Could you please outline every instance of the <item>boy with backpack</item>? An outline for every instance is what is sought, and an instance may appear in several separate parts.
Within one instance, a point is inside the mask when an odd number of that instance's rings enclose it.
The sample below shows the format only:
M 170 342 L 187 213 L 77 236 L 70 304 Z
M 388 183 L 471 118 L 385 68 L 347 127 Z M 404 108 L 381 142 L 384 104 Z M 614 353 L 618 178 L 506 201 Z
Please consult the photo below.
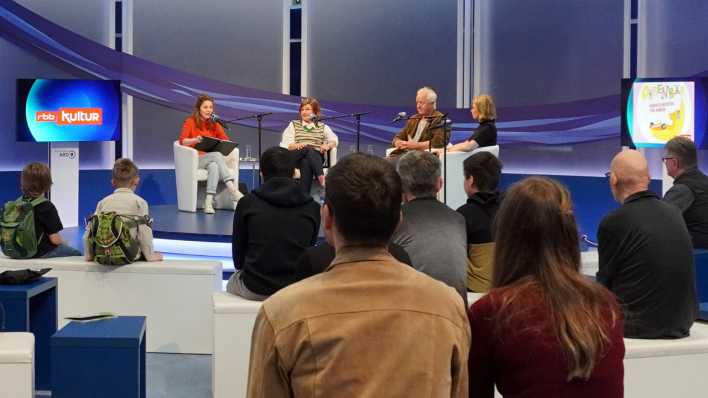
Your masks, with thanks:
M 82 255 L 79 251 L 66 244 L 59 233 L 63 228 L 57 209 L 45 196 L 52 184 L 51 174 L 47 165 L 37 162 L 29 163 L 21 172 L 21 186 L 22 196 L 16 200 L 5 204 L 0 215 L 0 232 L 1 236 L 0 245 L 4 254 L 12 258 L 20 259 L 77 256 Z
M 85 259 L 107 265 L 121 265 L 131 263 L 142 258 L 148 261 L 163 261 L 162 253 L 154 252 L 152 242 L 153 238 L 151 229 L 147 202 L 142 198 L 134 193 L 139 182 L 138 167 L 129 159 L 118 159 L 114 164 L 111 181 L 115 191 L 100 201 L 93 216 L 89 220 L 84 237 Z

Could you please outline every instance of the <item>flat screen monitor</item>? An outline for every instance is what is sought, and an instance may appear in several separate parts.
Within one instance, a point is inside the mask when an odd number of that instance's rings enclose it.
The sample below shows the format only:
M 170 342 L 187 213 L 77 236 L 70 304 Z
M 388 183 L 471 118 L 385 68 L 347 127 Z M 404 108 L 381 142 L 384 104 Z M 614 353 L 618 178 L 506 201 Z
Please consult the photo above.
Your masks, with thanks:
M 622 79 L 622 126 L 621 131 L 622 145 L 638 148 L 657 147 L 663 147 L 666 142 L 675 136 L 685 136 L 691 138 L 699 148 L 703 148 L 708 117 L 706 105 L 706 97 L 708 85 L 708 79 L 700 78 L 655 78 L 651 79 Z
M 114 80 L 43 79 L 17 79 L 17 141 L 44 142 L 107 141 L 115 141 L 120 139 L 121 129 L 121 100 L 120 81 Z

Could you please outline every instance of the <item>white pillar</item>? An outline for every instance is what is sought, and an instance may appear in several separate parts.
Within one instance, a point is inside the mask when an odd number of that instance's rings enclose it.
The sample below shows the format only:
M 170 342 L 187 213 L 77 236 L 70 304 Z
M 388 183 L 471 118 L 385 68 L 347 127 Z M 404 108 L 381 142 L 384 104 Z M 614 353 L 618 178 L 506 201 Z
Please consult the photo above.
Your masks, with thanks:
M 50 191 L 50 199 L 57 209 L 61 220 L 64 227 L 74 227 L 78 226 L 79 213 L 78 205 L 79 201 L 79 142 L 55 142 L 50 144 L 50 165 L 53 184 Z

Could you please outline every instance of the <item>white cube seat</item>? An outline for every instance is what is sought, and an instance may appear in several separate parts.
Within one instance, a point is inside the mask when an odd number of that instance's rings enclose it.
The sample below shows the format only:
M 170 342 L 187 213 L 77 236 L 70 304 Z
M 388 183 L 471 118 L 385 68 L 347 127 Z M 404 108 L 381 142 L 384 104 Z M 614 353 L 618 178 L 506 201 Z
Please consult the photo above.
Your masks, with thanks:
M 34 398 L 34 335 L 30 333 L 12 332 L 0 333 L 0 386 L 2 386 L 2 392 L 0 395 L 4 398 Z

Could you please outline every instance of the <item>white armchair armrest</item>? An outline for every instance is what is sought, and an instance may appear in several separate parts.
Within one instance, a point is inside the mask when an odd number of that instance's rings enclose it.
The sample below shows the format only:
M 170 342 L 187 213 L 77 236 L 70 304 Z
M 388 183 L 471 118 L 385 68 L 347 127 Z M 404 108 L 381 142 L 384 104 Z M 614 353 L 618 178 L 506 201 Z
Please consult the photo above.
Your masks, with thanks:
M 197 201 L 197 186 L 198 180 L 197 175 L 197 171 L 199 159 L 198 151 L 193 148 L 186 146 L 180 144 L 178 140 L 173 143 L 176 183 L 178 206 L 178 210 L 185 211 L 195 212 Z

